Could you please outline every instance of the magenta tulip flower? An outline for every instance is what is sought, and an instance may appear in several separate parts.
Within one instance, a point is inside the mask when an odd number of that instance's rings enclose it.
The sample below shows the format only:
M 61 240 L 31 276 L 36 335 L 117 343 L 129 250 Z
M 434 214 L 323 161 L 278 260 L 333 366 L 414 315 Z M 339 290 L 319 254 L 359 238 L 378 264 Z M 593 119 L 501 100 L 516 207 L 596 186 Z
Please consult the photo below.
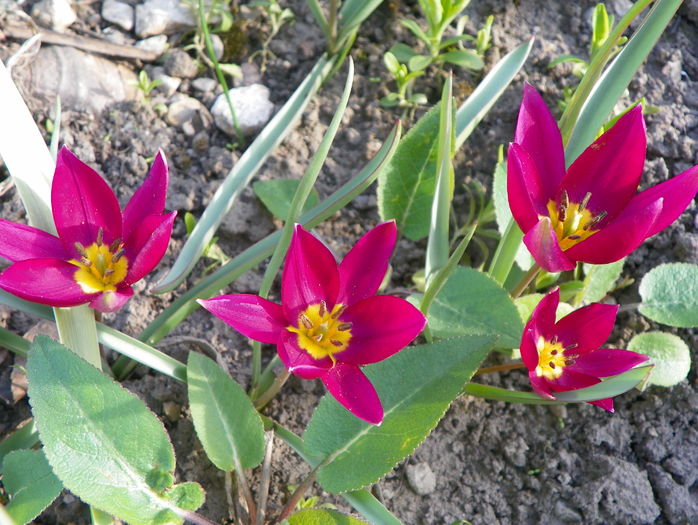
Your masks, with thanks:
M 167 249 L 176 212 L 163 213 L 168 182 L 168 171 L 164 155 L 158 153 L 147 178 L 137 190 L 122 213 L 116 196 L 102 177 L 76 157 L 66 146 L 58 154 L 51 192 L 52 211 L 58 237 L 33 227 L 0 219 L 0 256 L 14 262 L 0 276 L 0 288 L 29 301 L 57 307 L 67 307 L 88 303 L 93 308 L 102 312 L 111 312 L 120 308 L 134 294 L 131 285 L 141 279 L 157 265 Z
M 619 260 L 634 250 L 647 238 L 659 232 L 673 222 L 693 200 L 698 190 L 698 165 L 671 179 L 641 192 L 636 193 L 643 169 L 646 149 L 646 136 L 641 107 L 635 107 L 620 118 L 614 126 L 602 135 L 581 154 L 566 171 L 561 134 L 553 117 L 535 88 L 526 84 L 514 140 L 510 147 L 508 158 L 508 199 L 514 219 L 524 233 L 524 242 L 538 265 L 550 273 L 574 269 L 577 261 L 595 264 L 605 264 Z
M 379 424 L 383 418 L 383 410 L 378 396 L 373 386 L 361 370 L 362 366 L 381 361 L 398 352 L 416 338 L 426 325 L 426 318 L 406 300 L 393 296 L 375 295 L 386 273 L 397 235 L 395 221 L 379 225 L 361 238 L 339 265 L 330 251 L 323 243 L 300 226 L 296 225 L 282 275 L 281 305 L 254 295 L 244 294 L 226 295 L 199 302 L 203 307 L 246 336 L 264 343 L 276 344 L 279 357 L 290 372 L 304 379 L 320 378 L 330 393 L 346 408 L 358 417 L 373 424 Z
M 524 330 L 520 349 L 523 361 L 527 368 L 534 391 L 543 398 L 552 399 L 555 393 L 585 388 L 601 382 L 599 378 L 614 376 L 626 371 L 647 360 L 648 356 L 625 350 L 599 348 L 611 334 L 619 306 L 594 303 L 577 310 L 555 322 L 559 298 L 559 289 L 555 289 L 544 297 L 534 311 Z M 611 398 L 588 402 L 613 413 L 613 402 Z

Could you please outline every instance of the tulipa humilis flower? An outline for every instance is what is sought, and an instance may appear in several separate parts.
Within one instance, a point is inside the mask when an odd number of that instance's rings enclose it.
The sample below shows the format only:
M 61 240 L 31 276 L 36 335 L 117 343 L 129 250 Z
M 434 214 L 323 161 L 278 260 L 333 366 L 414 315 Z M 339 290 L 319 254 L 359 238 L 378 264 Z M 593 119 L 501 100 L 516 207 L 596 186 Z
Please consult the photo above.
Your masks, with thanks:
M 424 328 L 427 320 L 416 308 L 401 298 L 385 295 L 375 295 L 386 273 L 397 235 L 395 223 L 391 221 L 379 225 L 363 236 L 338 266 L 333 254 L 323 243 L 297 224 L 283 269 L 280 305 L 254 295 L 244 294 L 226 295 L 198 301 L 204 308 L 246 336 L 264 343 L 276 344 L 279 357 L 290 372 L 304 379 L 321 379 L 331 395 L 353 414 L 371 424 L 379 424 L 383 418 L 383 409 L 374 387 L 361 370 L 362 366 L 381 361 L 398 352 L 412 341 Z
M 647 356 L 626 350 L 598 348 L 606 341 L 612 331 L 619 305 L 594 303 L 579 309 L 555 322 L 559 298 L 559 289 L 555 289 L 546 295 L 535 309 L 524 330 L 520 350 L 534 391 L 543 398 L 551 399 L 555 393 L 585 388 L 601 382 L 599 378 L 614 376 L 626 371 L 647 360 Z M 607 398 L 588 402 L 613 413 L 613 399 Z
M 51 192 L 52 211 L 58 237 L 33 227 L 0 219 L 0 256 L 14 262 L 0 276 L 0 288 L 29 301 L 57 307 L 67 307 L 88 303 L 93 308 L 102 312 L 112 312 L 119 309 L 133 295 L 132 284 L 141 279 L 157 265 L 167 249 L 176 212 L 163 213 L 168 182 L 168 170 L 164 155 L 158 152 L 147 178 L 137 190 L 122 213 L 115 194 L 101 176 L 77 158 L 66 146 L 58 154 Z
M 561 134 L 553 117 L 535 88 L 526 84 L 514 140 L 510 147 L 508 158 L 508 199 L 514 219 L 524 233 L 524 242 L 538 265 L 550 272 L 572 270 L 578 261 L 596 264 L 607 264 L 621 259 L 637 248 L 644 240 L 665 228 L 679 216 L 694 198 L 698 189 L 698 165 L 671 179 L 641 192 L 636 193 L 643 169 L 646 149 L 646 134 L 641 108 L 635 107 L 622 116 L 613 127 L 603 134 L 582 153 L 566 171 Z

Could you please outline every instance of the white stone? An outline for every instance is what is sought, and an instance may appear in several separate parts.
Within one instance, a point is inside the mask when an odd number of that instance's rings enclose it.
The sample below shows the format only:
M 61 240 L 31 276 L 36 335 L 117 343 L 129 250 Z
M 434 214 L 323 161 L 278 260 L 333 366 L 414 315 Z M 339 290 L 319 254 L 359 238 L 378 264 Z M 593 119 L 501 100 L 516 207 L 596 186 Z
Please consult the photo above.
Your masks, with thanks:
M 41 25 L 49 27 L 59 32 L 64 30 L 76 21 L 77 17 L 71 6 L 70 0 L 43 0 L 32 7 L 32 15 Z
M 146 0 L 145 3 L 136 6 L 135 13 L 135 31 L 137 36 L 141 38 L 154 35 L 163 34 L 169 34 L 180 31 L 191 29 L 196 27 L 196 19 L 191 10 L 178 0 Z
M 259 84 L 254 84 L 249 86 L 239 87 L 229 90 L 229 94 L 241 129 L 244 134 L 251 134 L 261 129 L 271 117 L 275 106 L 269 99 L 269 90 L 266 86 Z M 211 112 L 219 129 L 231 136 L 236 134 L 229 108 L 225 97 L 223 93 L 217 97 L 212 107 Z
M 101 13 L 102 17 L 107 21 L 118 26 L 126 31 L 133 29 L 134 23 L 134 9 L 131 5 L 115 0 L 104 0 Z
M 167 75 L 163 67 L 157 66 L 152 69 L 152 79 L 160 81 L 160 85 L 156 88 L 168 96 L 172 96 L 178 89 L 181 83 L 181 79 Z
M 196 99 L 182 94 L 177 94 L 173 99 L 172 103 L 169 105 L 166 119 L 168 123 L 174 126 L 180 127 L 188 136 L 192 136 L 211 125 L 213 120 L 210 113 L 202 103 Z
M 138 41 L 135 45 L 136 47 L 145 51 L 150 51 L 158 55 L 162 55 L 168 47 L 168 41 L 166 35 L 157 35 Z
M 427 495 L 433 493 L 436 487 L 436 477 L 428 464 L 422 462 L 415 465 L 407 465 L 406 468 L 407 481 L 411 488 L 419 495 Z
M 191 82 L 192 87 L 198 91 L 205 93 L 210 92 L 214 90 L 218 84 L 217 80 L 211 78 L 205 77 L 199 77 Z

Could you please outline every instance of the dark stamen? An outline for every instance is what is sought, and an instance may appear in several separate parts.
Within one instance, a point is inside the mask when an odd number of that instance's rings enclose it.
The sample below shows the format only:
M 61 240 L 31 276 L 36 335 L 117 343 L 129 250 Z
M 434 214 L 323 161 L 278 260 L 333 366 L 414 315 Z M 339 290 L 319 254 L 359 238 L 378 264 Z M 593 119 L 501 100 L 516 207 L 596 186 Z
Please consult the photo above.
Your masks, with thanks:
M 564 222 L 566 218 L 566 208 L 561 205 L 560 206 L 558 209 L 558 219 L 560 222 Z
M 92 265 L 92 261 L 88 258 L 86 257 L 82 257 L 81 259 L 81 263 L 87 267 L 89 267 Z
M 566 190 L 563 190 L 561 195 L 560 206 L 566 209 L 569 205 L 569 196 Z
M 550 363 L 549 361 L 549 367 L 553 369 L 555 369 L 556 368 L 555 363 L 551 361 Z
M 323 334 L 319 334 L 311 339 L 317 342 L 321 342 L 324 336 Z
M 353 325 L 351 322 L 346 322 L 348 323 L 342 323 L 338 325 L 337 329 L 340 331 L 347 331 L 351 329 Z
M 591 192 L 587 192 L 581 202 L 579 206 L 579 212 L 583 212 L 586 207 L 591 197 Z
M 101 226 L 98 230 L 97 235 L 96 245 L 102 245 L 103 243 L 103 229 Z
M 343 343 L 341 341 L 335 340 L 330 340 L 331 344 L 337 347 L 339 347 L 343 346 Z
M 105 278 L 111 276 L 113 273 L 114 275 L 114 270 L 112 268 L 108 268 L 110 269 L 105 270 L 103 274 L 103 278 L 104 276 Z
M 581 236 L 579 235 L 569 235 L 567 238 L 571 240 L 576 240 L 581 239 Z
M 86 249 L 81 243 L 76 241 L 74 244 L 75 247 L 78 252 L 79 253 L 83 256 L 87 258 L 88 256 Z
M 124 255 L 124 250 L 125 249 L 121 248 L 114 254 L 112 258 L 112 262 L 115 263 Z
M 558 353 L 558 351 L 556 350 L 552 350 L 551 353 L 551 355 L 557 355 Z
M 110 246 L 109 249 L 110 252 L 114 252 L 121 247 L 122 241 L 122 239 L 121 238 L 117 238 L 119 239 L 114 240 Z
M 606 217 L 608 213 L 605 211 L 603 211 L 600 213 L 588 222 L 585 225 L 583 229 L 585 230 L 589 230 L 593 228 L 599 224 Z
M 313 324 L 311 320 L 309 319 L 305 313 L 300 313 L 298 319 L 299 323 L 303 325 L 308 330 L 313 328 Z
M 318 312 L 320 317 L 324 317 L 326 313 L 327 309 L 326 301 L 322 300 L 320 302 L 319 308 L 319 312 Z
M 345 305 L 341 305 L 339 309 L 334 313 L 330 316 L 334 319 L 336 319 L 346 310 L 347 306 Z
M 565 347 L 568 350 L 573 349 L 579 346 L 578 343 L 573 343 Z

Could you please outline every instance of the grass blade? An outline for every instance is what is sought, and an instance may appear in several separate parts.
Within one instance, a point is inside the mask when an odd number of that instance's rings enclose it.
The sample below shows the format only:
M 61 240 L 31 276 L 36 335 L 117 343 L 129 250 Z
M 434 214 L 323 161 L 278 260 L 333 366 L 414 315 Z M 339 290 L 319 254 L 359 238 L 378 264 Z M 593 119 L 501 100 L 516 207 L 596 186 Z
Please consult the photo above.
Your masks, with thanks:
M 262 131 L 241 157 L 216 192 L 182 249 L 173 266 L 161 282 L 152 289 L 156 292 L 170 291 L 182 282 L 191 271 L 239 194 L 249 182 L 276 147 L 292 130 L 307 105 L 319 88 L 328 73 L 332 68 L 333 63 L 323 56 L 287 102 Z

